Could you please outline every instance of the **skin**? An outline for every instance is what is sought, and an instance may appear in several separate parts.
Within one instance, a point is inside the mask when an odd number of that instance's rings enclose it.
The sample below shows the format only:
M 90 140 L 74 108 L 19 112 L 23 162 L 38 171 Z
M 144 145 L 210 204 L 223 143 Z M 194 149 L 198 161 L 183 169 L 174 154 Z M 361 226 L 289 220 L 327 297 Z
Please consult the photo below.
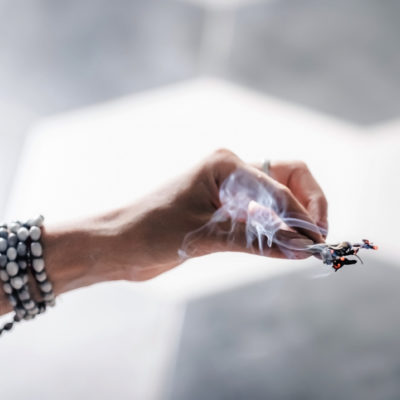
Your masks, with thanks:
M 241 168 L 275 193 L 297 217 L 327 229 L 327 202 L 321 189 L 304 163 L 280 161 L 270 163 L 270 177 L 261 171 L 261 165 L 247 164 L 228 150 L 222 149 L 216 151 L 193 168 L 158 190 L 146 196 L 140 201 L 101 215 L 62 225 L 44 227 L 42 237 L 46 267 L 56 295 L 81 287 L 104 281 L 117 280 L 141 281 L 150 279 L 181 264 L 185 260 L 177 254 L 187 234 L 204 226 L 220 206 L 219 189 L 223 181 L 236 169 Z M 232 240 L 228 241 L 226 236 L 211 234 L 198 236 L 187 252 L 190 258 L 221 251 L 258 252 L 257 243 L 250 247 L 246 247 L 245 232 L 245 220 L 237 224 Z M 277 234 L 280 239 L 291 240 L 303 247 L 309 244 L 324 242 L 325 236 L 311 231 L 291 229 L 283 225 Z M 11 311 L 8 301 L 3 295 L 0 299 L 0 315 Z M 266 255 L 273 257 L 287 257 L 273 244 Z M 292 258 L 303 258 L 310 255 L 299 250 Z M 34 292 L 34 283 L 29 283 Z

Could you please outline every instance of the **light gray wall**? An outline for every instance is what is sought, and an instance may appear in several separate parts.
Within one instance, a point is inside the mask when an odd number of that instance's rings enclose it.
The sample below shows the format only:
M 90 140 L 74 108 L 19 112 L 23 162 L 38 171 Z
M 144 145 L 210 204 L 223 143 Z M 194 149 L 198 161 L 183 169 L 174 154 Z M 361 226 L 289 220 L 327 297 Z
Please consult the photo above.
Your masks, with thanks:
M 398 50 L 400 3 L 395 0 L 262 0 L 230 8 L 212 11 L 190 2 L 171 0 L 76 0 L 66 1 L 36 0 L 0 0 L 0 116 L 7 116 L 1 121 L 0 140 L 2 158 L 3 184 L 0 194 L 0 216 L 23 138 L 22 133 L 30 115 L 44 116 L 196 76 L 201 73 L 213 74 L 246 85 L 268 94 L 365 126 L 390 120 L 400 115 L 400 58 Z M 11 123 L 15 128 L 5 128 Z

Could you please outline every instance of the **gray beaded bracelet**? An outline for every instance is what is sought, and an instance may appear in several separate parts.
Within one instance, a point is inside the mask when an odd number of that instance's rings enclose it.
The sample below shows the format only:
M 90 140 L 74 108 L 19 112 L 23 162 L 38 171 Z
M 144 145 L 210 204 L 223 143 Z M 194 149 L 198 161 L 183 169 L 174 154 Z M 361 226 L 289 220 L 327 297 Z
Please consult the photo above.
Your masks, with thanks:
M 13 320 L 5 324 L 0 329 L 0 334 L 11 329 L 15 323 L 24 319 L 28 320 L 45 311 L 47 306 L 55 306 L 55 298 L 52 287 L 45 270 L 42 245 L 40 241 L 41 237 L 41 229 L 44 219 L 42 215 L 23 223 L 18 221 L 7 224 L 0 225 L 0 278 L 3 283 L 3 289 L 14 310 L 14 315 Z M 30 294 L 28 282 L 29 280 L 29 273 L 33 276 L 38 286 L 42 299 L 39 301 L 35 301 Z

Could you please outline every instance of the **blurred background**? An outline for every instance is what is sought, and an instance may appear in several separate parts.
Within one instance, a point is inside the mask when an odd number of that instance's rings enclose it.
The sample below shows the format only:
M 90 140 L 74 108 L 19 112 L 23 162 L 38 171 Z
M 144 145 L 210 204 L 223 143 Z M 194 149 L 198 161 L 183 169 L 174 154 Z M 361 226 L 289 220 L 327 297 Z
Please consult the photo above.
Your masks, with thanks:
M 373 164 L 373 156 L 391 150 L 390 172 L 399 167 L 396 155 L 399 143 L 393 142 L 400 113 L 400 24 L 400 3 L 395 0 L 175 0 L 30 0 L 0 0 L 0 138 L 2 182 L 0 189 L 0 213 L 4 218 L 17 208 L 10 205 L 17 193 L 28 204 L 30 193 L 24 194 L 21 184 L 33 176 L 39 182 L 42 176 L 27 175 L 29 167 L 41 161 L 35 158 L 37 148 L 44 151 L 36 156 L 46 157 L 46 147 L 32 147 L 34 128 L 64 115 L 125 99 L 137 99 L 177 85 L 184 91 L 185 85 L 204 77 L 232 84 L 239 88 L 238 97 L 250 105 L 240 90 L 253 93 L 259 103 L 273 100 L 288 107 L 288 120 L 294 110 L 342 131 L 338 139 L 346 149 L 348 136 L 350 145 L 371 141 L 371 149 L 354 150 L 352 164 L 357 171 L 357 157 L 368 154 L 362 165 Z M 295 274 L 245 285 L 187 302 L 174 360 L 170 367 L 168 388 L 157 393 L 133 395 L 135 389 L 123 389 L 118 398 L 159 399 L 396 399 L 400 398 L 400 321 L 397 309 L 399 275 L 394 257 L 382 260 L 376 257 L 372 263 L 377 266 L 360 275 L 358 271 L 314 283 Z M 67 124 L 59 148 L 71 137 L 72 146 L 80 147 L 80 129 Z M 382 148 L 370 139 L 383 132 L 393 134 Z M 89 390 L 81 381 L 76 389 L 75 398 L 85 398 Z M 51 143 L 50 130 L 63 124 L 63 118 L 55 125 L 46 125 L 46 140 Z M 133 132 L 135 147 L 141 147 L 141 133 Z M 396 214 L 395 203 L 389 203 L 386 215 Z M 397 194 L 397 175 L 388 177 Z M 326 149 L 325 159 L 341 156 Z M 21 392 L 14 397 L 8 392 L 6 398 L 28 398 Z M 362 201 L 358 198 L 352 207 L 362 209 Z M 373 225 L 364 223 L 368 233 L 373 233 Z M 152 377 L 150 372 L 144 379 L 151 387 Z M 360 214 L 377 213 L 363 208 Z M 342 180 L 355 178 L 352 171 Z M 291 293 L 289 297 L 279 296 L 280 292 Z M 92 156 L 88 152 L 86 162 L 90 164 Z M 111 338 L 98 341 L 102 346 Z M 30 163 L 22 164 L 26 155 Z M 88 118 L 96 114 L 90 110 Z
M 200 74 L 209 74 L 247 85 L 263 93 L 287 100 L 357 124 L 368 126 L 396 118 L 400 112 L 399 90 L 400 80 L 398 72 L 400 61 L 398 46 L 400 4 L 394 0 L 339 0 L 335 1 L 299 0 L 237 0 L 145 1 L 117 0 L 111 3 L 105 0 L 35 1 L 16 1 L 0 0 L 0 100 L 2 152 L 1 158 L 4 182 L 10 182 L 24 135 L 32 121 L 38 118 L 183 80 L 188 80 Z M 0 197 L 3 207 L 8 188 L 3 184 Z

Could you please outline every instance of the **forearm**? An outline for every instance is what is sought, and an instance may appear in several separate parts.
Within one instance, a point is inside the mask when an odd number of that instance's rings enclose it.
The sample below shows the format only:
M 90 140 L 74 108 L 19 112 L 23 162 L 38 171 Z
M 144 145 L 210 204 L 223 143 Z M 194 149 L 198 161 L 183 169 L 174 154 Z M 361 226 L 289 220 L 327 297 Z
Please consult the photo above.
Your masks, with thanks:
M 106 227 L 94 220 L 88 220 L 72 224 L 63 226 L 45 228 L 43 235 L 44 258 L 49 277 L 53 283 L 54 293 L 58 295 L 71 290 L 103 281 L 117 279 L 121 279 L 118 266 L 108 264 L 108 259 L 112 250 L 115 238 L 112 233 L 108 231 Z
M 127 242 L 133 239 L 132 234 L 124 235 L 124 229 L 127 224 L 128 208 L 99 216 L 63 225 L 51 226 L 45 225 L 42 229 L 42 241 L 45 265 L 49 279 L 52 283 L 54 292 L 56 296 L 68 291 L 104 281 L 126 279 L 128 267 L 127 259 L 123 264 L 124 255 L 119 253 L 122 246 L 128 246 L 134 253 L 135 245 L 130 246 Z M 0 297 L 0 315 L 10 312 L 12 308 L 5 294 L 1 290 Z M 29 285 L 31 293 L 35 297 L 39 296 L 33 277 L 29 275 Z M 142 258 L 138 253 L 136 257 L 129 257 L 129 266 L 133 269 Z M 129 212 L 134 213 L 135 207 L 130 207 Z M 135 228 L 130 227 L 132 232 L 137 232 Z

